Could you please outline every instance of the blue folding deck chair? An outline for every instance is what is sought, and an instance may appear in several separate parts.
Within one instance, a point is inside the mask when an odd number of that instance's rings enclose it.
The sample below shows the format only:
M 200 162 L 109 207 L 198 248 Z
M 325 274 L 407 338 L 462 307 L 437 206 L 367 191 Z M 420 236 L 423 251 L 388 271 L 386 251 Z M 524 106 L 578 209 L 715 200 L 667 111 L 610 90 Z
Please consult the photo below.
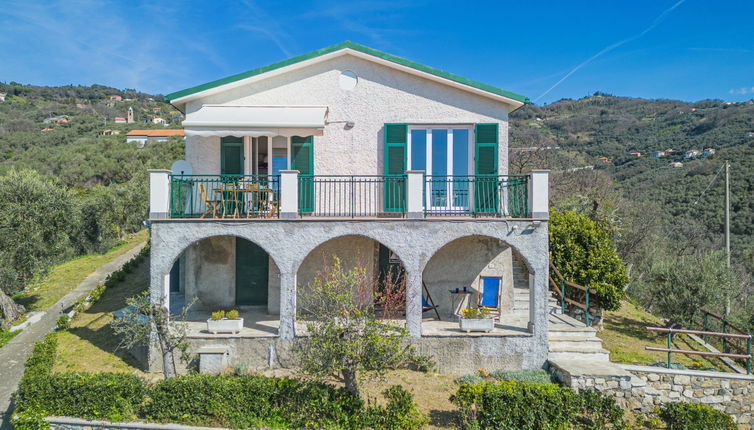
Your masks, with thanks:
M 426 295 L 422 294 L 422 313 L 427 312 L 431 310 L 434 310 L 438 320 L 441 320 L 438 310 L 438 306 L 434 305 L 434 303 L 432 299 L 428 289 L 426 285 L 422 281 L 422 286 Z
M 478 305 L 479 308 L 483 308 L 489 310 L 494 315 L 500 316 L 500 296 L 502 281 L 502 276 L 480 276 L 480 281 L 479 279 L 481 293 Z

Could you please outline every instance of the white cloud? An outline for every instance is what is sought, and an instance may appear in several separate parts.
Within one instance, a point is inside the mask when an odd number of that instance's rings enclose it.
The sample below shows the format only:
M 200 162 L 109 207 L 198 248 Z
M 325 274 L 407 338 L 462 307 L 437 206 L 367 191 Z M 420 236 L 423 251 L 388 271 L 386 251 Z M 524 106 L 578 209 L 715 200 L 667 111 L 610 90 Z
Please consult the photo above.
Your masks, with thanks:
M 743 95 L 747 94 L 754 93 L 754 85 L 753 87 L 747 88 L 748 87 L 743 87 L 736 89 L 731 89 L 729 90 L 729 94 L 736 95 Z

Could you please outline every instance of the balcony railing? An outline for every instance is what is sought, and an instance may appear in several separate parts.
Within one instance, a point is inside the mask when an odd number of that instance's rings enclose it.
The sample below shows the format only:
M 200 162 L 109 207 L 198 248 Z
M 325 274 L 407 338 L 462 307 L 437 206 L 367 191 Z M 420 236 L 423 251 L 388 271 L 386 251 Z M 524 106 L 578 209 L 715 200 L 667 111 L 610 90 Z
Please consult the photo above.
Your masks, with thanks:
M 299 213 L 303 216 L 330 217 L 378 217 L 382 216 L 401 217 L 406 213 L 406 175 L 389 176 L 373 175 L 299 175 Z
M 507 175 L 503 176 L 491 175 L 462 175 L 448 176 L 426 175 L 424 182 L 423 202 L 425 216 L 461 216 L 484 217 L 505 217 L 520 218 L 529 216 L 528 193 L 528 175 Z
M 487 218 L 547 218 L 547 171 L 537 171 L 529 175 L 489 175 L 439 176 L 410 171 L 402 175 L 302 175 L 295 171 L 282 171 L 280 175 L 173 175 L 166 171 L 153 171 L 150 175 L 150 219 L 168 218 L 179 219 L 190 218 L 213 219 L 284 218 L 288 219 L 305 217 L 344 218 L 388 217 L 393 218 L 466 217 Z
M 280 176 L 274 175 L 170 175 L 170 218 L 266 218 L 277 217 L 279 212 Z

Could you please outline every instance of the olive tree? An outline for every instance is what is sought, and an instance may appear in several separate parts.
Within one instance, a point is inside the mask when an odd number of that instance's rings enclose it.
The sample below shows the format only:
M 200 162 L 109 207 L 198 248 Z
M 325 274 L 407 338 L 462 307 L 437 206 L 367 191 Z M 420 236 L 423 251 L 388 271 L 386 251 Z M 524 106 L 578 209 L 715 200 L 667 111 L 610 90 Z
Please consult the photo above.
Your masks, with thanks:
M 334 257 L 332 263 L 319 273 L 314 281 L 302 290 L 300 318 L 306 320 L 307 337 L 297 344 L 296 355 L 304 372 L 319 378 L 334 378 L 342 382 L 348 391 L 359 397 L 359 380 L 364 377 L 380 375 L 387 369 L 405 364 L 414 357 L 413 348 L 407 343 L 408 333 L 405 328 L 391 321 L 377 319 L 374 310 L 374 280 L 369 277 L 365 268 L 358 265 L 350 269 L 344 268 L 338 258 Z
M 114 332 L 122 337 L 120 346 L 127 349 L 140 345 L 148 347 L 152 341 L 156 340 L 161 351 L 163 366 L 163 374 L 166 379 L 176 376 L 176 356 L 186 364 L 191 358 L 188 352 L 189 343 L 187 337 L 186 314 L 195 301 L 193 301 L 186 305 L 178 315 L 171 314 L 163 301 L 152 301 L 148 292 L 142 294 L 126 300 L 128 306 L 124 311 L 122 317 L 113 319 L 111 323 Z

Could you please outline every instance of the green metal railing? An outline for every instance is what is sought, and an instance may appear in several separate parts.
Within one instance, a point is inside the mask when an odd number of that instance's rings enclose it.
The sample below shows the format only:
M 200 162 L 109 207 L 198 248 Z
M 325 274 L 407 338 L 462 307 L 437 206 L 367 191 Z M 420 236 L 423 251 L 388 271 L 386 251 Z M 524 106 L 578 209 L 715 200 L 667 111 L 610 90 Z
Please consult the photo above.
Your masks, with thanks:
M 279 210 L 279 175 L 170 175 L 170 218 L 236 218 L 277 217 Z
M 425 216 L 457 216 L 529 218 L 528 191 L 528 175 L 424 175 L 423 198 Z
M 676 353 L 692 355 L 698 355 L 710 357 L 723 357 L 744 360 L 747 374 L 751 374 L 751 363 L 752 355 L 751 350 L 752 338 L 752 334 L 736 334 L 716 332 L 668 328 L 650 327 L 646 327 L 647 331 L 663 333 L 667 333 L 667 348 L 645 346 L 645 349 L 650 351 L 667 352 L 667 368 L 671 368 L 672 364 L 672 353 Z M 746 350 L 745 354 L 738 354 L 723 352 L 699 351 L 689 350 L 673 349 L 672 344 L 674 334 L 691 334 L 705 337 L 714 337 L 734 339 L 743 339 L 746 343 Z
M 406 175 L 299 175 L 299 213 L 303 216 L 334 217 L 357 217 L 404 216 L 406 211 Z
M 557 293 L 561 307 L 561 311 L 564 315 L 568 312 L 577 318 L 582 318 L 586 326 L 589 327 L 597 314 L 600 313 L 600 309 L 592 303 L 590 303 L 590 295 L 596 294 L 596 290 L 579 285 L 569 281 L 559 272 L 552 262 L 550 262 L 550 268 L 551 270 L 549 278 L 550 286 Z M 553 273 L 556 278 L 553 278 Z
M 723 333 L 735 333 L 743 335 L 749 335 L 751 334 L 733 324 L 721 315 L 702 309 L 703 315 L 702 321 L 703 331 L 710 331 L 719 330 Z M 708 339 L 705 335 L 702 340 L 722 349 L 725 354 L 733 350 L 739 353 L 743 353 L 747 351 L 747 346 L 741 338 L 716 337 Z M 714 342 L 717 338 L 720 342 Z

